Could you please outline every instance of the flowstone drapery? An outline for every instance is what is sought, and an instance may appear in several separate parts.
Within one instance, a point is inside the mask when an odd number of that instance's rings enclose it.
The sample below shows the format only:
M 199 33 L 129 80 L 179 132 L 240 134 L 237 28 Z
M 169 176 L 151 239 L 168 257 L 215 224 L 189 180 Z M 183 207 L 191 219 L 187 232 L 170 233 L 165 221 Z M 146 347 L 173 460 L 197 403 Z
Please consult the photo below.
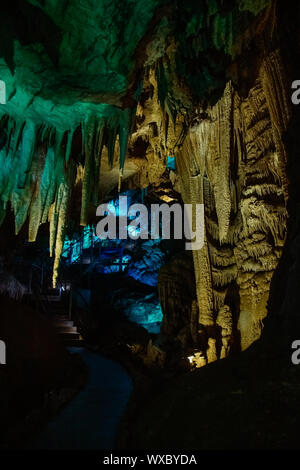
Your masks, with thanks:
M 207 109 L 188 132 L 177 161 L 182 197 L 186 203 L 205 203 L 205 245 L 200 251 L 193 252 L 199 313 L 198 322 L 199 344 L 205 344 L 205 352 L 208 361 L 227 355 L 230 349 L 236 347 L 246 348 L 260 336 L 264 318 L 267 313 L 267 302 L 271 278 L 280 257 L 286 234 L 287 212 L 286 208 L 287 194 L 286 157 L 282 137 L 288 121 L 288 108 L 283 81 L 279 57 L 277 51 L 266 58 L 262 65 L 259 77 L 246 98 L 241 99 L 230 83 L 226 85 L 223 96 L 216 105 Z M 277 84 L 272 90 L 264 74 L 272 75 Z

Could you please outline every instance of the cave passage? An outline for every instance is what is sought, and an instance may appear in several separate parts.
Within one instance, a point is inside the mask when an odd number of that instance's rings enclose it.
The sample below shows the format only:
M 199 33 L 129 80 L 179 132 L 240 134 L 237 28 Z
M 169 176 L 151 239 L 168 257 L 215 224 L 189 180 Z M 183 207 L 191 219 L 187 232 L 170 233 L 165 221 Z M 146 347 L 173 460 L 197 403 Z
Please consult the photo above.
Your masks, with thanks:
M 129 320 L 143 327 L 150 333 L 159 334 L 163 316 L 157 289 L 159 270 L 181 248 L 181 244 L 172 240 L 162 240 L 161 219 L 160 220 L 160 234 L 153 240 L 148 232 L 148 221 L 142 221 L 136 226 L 131 226 L 133 216 L 127 217 L 128 207 L 135 204 L 143 204 L 149 212 L 148 217 L 151 224 L 151 205 L 147 199 L 147 188 L 141 191 L 128 191 L 120 193 L 117 197 L 106 203 L 109 211 L 114 214 L 116 232 L 113 238 L 98 239 L 95 225 L 88 225 L 75 234 L 66 237 L 63 246 L 61 266 L 60 289 L 67 291 L 72 290 L 72 305 L 74 309 L 88 307 L 93 313 L 95 317 L 103 317 L 110 314 L 105 312 L 105 305 L 108 311 L 112 309 L 122 314 Z M 118 222 L 121 217 L 126 220 L 125 229 L 128 233 L 127 238 L 120 239 L 117 232 L 119 229 Z M 119 197 L 127 198 L 127 210 L 119 207 Z M 147 233 L 147 238 L 143 239 L 139 237 L 141 231 Z M 98 312 L 101 304 L 101 313 Z M 142 224 L 147 224 L 146 229 Z
M 292 346 L 300 344 L 299 286 L 300 274 L 300 160 L 299 155 L 300 3 L 269 0 L 12 0 L 1 4 L 0 37 L 0 449 L 150 449 L 280 448 L 299 447 L 300 353 Z M 110 236 L 100 236 L 97 227 L 103 229 L 105 220 L 112 221 Z M 187 232 L 197 232 L 194 240 L 188 240 Z
M 132 391 L 132 381 L 125 369 L 116 362 L 82 348 L 70 348 L 71 352 L 79 354 L 88 367 L 89 375 L 88 382 L 82 391 L 53 418 L 33 442 L 29 443 L 27 449 L 67 450 L 72 449 L 85 450 L 92 449 L 97 450 L 113 449 L 118 426 Z

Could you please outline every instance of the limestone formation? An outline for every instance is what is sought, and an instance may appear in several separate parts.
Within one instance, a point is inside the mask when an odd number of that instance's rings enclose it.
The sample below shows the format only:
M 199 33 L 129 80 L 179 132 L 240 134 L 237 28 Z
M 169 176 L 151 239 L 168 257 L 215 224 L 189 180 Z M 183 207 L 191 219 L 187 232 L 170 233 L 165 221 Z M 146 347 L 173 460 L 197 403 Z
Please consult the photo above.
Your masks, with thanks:
M 28 223 L 28 240 L 35 242 L 41 224 L 49 223 L 50 254 L 53 258 L 53 284 L 59 280 L 59 264 L 66 230 L 71 223 L 86 225 L 95 216 L 97 204 L 120 190 L 147 187 L 154 190 L 161 201 L 172 202 L 175 194 L 180 203 L 205 204 L 205 237 L 203 249 L 192 252 L 193 266 L 187 253 L 181 254 L 161 269 L 158 286 L 163 314 L 163 332 L 179 342 L 184 351 L 197 346 L 200 359 L 208 362 L 225 357 L 234 350 L 245 349 L 260 336 L 266 315 L 270 283 L 285 244 L 289 191 L 287 169 L 287 152 L 283 138 L 290 119 L 290 109 L 283 60 L 277 38 L 278 4 L 269 0 L 221 2 L 204 0 L 194 9 L 186 2 L 97 0 L 66 3 L 30 0 L 20 9 L 29 26 L 24 32 L 9 8 L 3 13 L 12 30 L 11 35 L 3 33 L 3 46 L 0 50 L 0 79 L 6 82 L 7 102 L 0 107 L 0 223 L 4 222 L 9 210 L 13 210 L 16 234 Z M 44 25 L 45 32 L 37 34 L 32 18 Z M 176 159 L 176 171 L 167 169 L 168 156 Z M 74 214 L 69 210 L 81 199 Z M 182 282 L 181 270 L 187 275 Z
M 204 201 L 206 218 L 206 241 L 204 247 L 194 254 L 197 294 L 199 310 L 199 323 L 208 331 L 213 331 L 218 312 L 223 308 L 233 286 L 237 285 L 239 300 L 228 306 L 236 313 L 235 326 L 241 335 L 241 346 L 243 350 L 260 336 L 263 320 L 267 312 L 267 301 L 271 277 L 278 263 L 286 235 L 285 231 L 287 216 L 285 191 L 286 187 L 285 165 L 278 153 L 279 149 L 275 142 L 276 128 L 280 133 L 278 139 L 283 150 L 282 135 L 284 127 L 280 131 L 279 124 L 273 125 L 269 103 L 261 79 L 257 78 L 254 86 L 249 92 L 247 98 L 241 99 L 230 83 L 226 87 L 222 98 L 216 105 L 206 110 L 205 118 L 195 123 L 188 133 L 178 157 L 179 178 L 181 186 L 190 190 L 182 193 L 185 203 L 200 203 Z M 188 165 L 192 158 L 196 162 L 197 172 Z M 281 101 L 285 106 L 286 98 L 281 97 Z M 281 104 L 276 100 L 276 109 Z M 227 337 L 226 328 L 222 337 Z

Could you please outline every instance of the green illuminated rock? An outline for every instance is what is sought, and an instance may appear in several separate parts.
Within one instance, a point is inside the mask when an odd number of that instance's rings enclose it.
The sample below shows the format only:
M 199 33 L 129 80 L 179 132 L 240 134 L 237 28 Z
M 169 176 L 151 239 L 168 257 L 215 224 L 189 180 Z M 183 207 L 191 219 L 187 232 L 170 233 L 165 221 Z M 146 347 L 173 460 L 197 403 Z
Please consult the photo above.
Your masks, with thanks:
M 227 78 L 224 71 L 239 55 L 244 46 L 241 34 L 270 2 L 256 0 L 252 2 L 239 0 L 228 2 L 229 6 L 214 0 L 193 1 L 143 0 L 13 0 L 1 9 L 0 54 L 0 78 L 6 85 L 6 104 L 0 105 L 0 223 L 4 220 L 6 208 L 9 202 L 14 214 L 17 234 L 29 217 L 29 240 L 34 241 L 41 223 L 50 222 L 50 250 L 55 256 L 56 275 L 68 217 L 68 209 L 82 152 L 83 160 L 82 197 L 80 224 L 87 225 L 89 207 L 99 202 L 99 182 L 100 162 L 103 146 L 107 147 L 109 163 L 113 164 L 116 142 L 118 142 L 121 178 L 129 140 L 135 124 L 134 119 L 143 81 L 150 68 L 155 69 L 158 82 L 158 99 L 165 112 L 166 120 L 170 116 L 175 126 L 177 115 L 184 109 L 186 116 L 197 100 L 210 99 L 223 91 Z M 81 134 L 82 150 L 73 151 L 75 133 Z

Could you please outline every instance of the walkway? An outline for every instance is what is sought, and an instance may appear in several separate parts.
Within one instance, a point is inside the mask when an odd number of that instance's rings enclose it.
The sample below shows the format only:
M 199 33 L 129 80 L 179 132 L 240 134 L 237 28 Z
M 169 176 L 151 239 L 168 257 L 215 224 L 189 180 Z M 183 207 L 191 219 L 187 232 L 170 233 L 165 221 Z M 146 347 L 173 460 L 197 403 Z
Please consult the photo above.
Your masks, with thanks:
M 132 383 L 131 379 L 123 367 L 114 361 L 93 353 L 83 348 L 69 348 L 73 352 L 79 353 L 88 366 L 90 375 L 88 384 L 46 427 L 30 447 L 34 449 L 55 449 L 106 450 L 112 449 L 120 419 L 124 412 L 132 390 Z

